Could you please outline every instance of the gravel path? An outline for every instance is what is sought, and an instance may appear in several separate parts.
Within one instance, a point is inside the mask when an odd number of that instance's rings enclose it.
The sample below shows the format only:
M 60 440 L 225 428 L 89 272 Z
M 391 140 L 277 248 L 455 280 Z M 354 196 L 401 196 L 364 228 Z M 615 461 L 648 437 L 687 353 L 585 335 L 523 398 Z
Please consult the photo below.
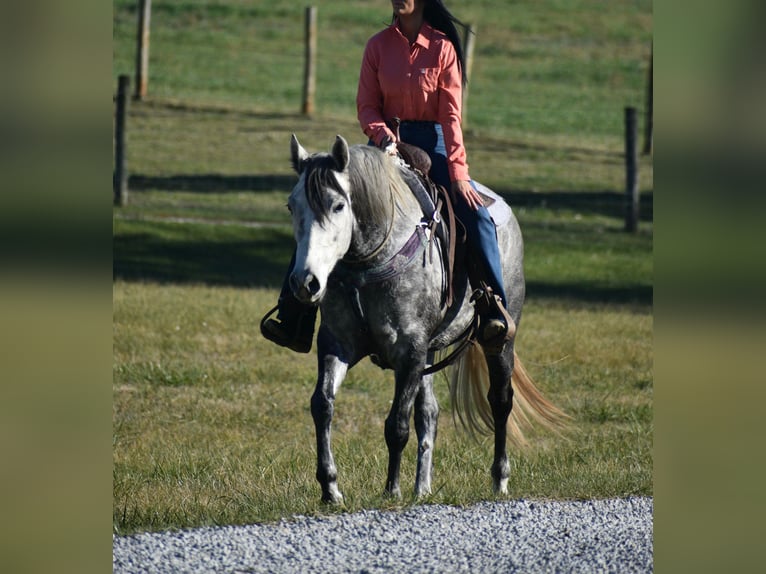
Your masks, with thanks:
M 653 498 L 623 499 L 569 502 L 533 501 L 486 502 L 465 508 L 440 505 L 421 505 L 401 511 L 369 511 L 319 518 L 297 517 L 272 524 L 207 528 L 113 538 L 113 570 L 115 574 L 142 573 L 266 573 L 353 572 L 357 573 L 404 572 L 472 573 L 545 572 L 653 572 Z

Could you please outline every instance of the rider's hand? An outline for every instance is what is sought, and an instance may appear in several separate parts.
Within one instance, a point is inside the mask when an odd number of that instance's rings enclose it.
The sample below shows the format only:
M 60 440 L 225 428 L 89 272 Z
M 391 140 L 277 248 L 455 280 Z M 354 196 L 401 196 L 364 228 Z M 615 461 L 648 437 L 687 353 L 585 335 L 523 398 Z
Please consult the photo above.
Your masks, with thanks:
M 379 148 L 389 155 L 395 156 L 399 153 L 396 146 L 396 140 L 392 137 L 388 135 L 385 135 L 379 144 Z
M 452 193 L 454 198 L 462 197 L 473 211 L 477 210 L 481 206 L 483 206 L 483 201 L 481 197 L 471 185 L 469 181 L 463 180 L 452 181 Z

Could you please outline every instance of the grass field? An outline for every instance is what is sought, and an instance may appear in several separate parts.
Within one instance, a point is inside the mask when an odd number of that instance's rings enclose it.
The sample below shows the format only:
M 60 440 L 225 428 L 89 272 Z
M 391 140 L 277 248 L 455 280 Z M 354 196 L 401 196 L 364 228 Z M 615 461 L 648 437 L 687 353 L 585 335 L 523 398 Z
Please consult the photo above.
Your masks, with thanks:
M 315 117 L 300 117 L 302 7 L 280 0 L 270 3 L 184 1 L 153 2 L 150 98 L 130 105 L 128 123 L 129 206 L 114 210 L 113 525 L 116 533 L 211 524 L 234 524 L 274 520 L 285 516 L 410 505 L 415 462 L 414 440 L 405 451 L 401 504 L 382 498 L 386 461 L 383 424 L 393 392 L 392 376 L 366 361 L 351 371 L 335 403 L 334 445 L 346 507 L 335 511 L 321 506 L 314 474 L 314 433 L 308 405 L 316 374 L 314 355 L 297 355 L 268 343 L 258 334 L 258 320 L 274 303 L 292 247 L 285 201 L 295 179 L 288 162 L 289 134 L 295 132 L 308 150 L 326 149 L 338 132 L 354 143 L 364 142 L 352 108 L 363 41 L 387 21 L 387 1 L 319 2 L 321 59 Z M 570 437 L 535 436 L 528 451 L 512 451 L 511 497 L 582 498 L 652 494 L 653 369 L 652 365 L 653 191 L 651 158 L 642 156 L 640 170 L 642 199 L 640 232 L 623 233 L 622 107 L 641 106 L 651 37 L 651 2 L 505 2 L 486 0 L 453 9 L 478 30 L 466 142 L 473 176 L 501 193 L 512 204 L 524 231 L 528 295 L 516 349 L 544 392 L 575 418 Z M 434 494 L 425 502 L 463 504 L 491 497 L 491 443 L 471 441 L 451 420 L 446 381 L 437 382 L 437 396 L 442 408 L 435 458 Z M 132 70 L 135 27 L 135 2 L 114 2 L 114 75 Z

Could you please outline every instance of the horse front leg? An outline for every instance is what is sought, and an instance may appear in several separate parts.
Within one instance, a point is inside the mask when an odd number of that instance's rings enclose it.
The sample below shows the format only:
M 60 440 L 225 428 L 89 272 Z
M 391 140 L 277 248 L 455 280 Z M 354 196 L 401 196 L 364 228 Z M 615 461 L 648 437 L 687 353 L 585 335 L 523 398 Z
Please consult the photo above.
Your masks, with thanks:
M 431 478 L 433 466 L 433 453 L 437 432 L 439 408 L 436 398 L 433 392 L 433 375 L 427 375 L 422 378 L 421 385 L 415 400 L 414 420 L 418 439 L 418 457 L 415 487 L 415 496 L 420 497 L 431 494 Z
M 385 438 L 389 453 L 389 460 L 387 480 L 385 490 L 388 495 L 397 498 L 402 497 L 399 482 L 400 468 L 402 452 L 408 441 L 409 435 L 409 421 L 416 395 L 420 388 L 421 373 L 425 363 L 424 358 L 419 361 L 406 361 L 406 365 L 397 368 L 395 377 L 396 381 L 394 398 L 390 412 L 385 422 Z
M 487 396 L 493 415 L 495 439 L 494 444 L 494 460 L 491 469 L 494 491 L 498 494 L 507 494 L 507 487 L 510 471 L 510 467 L 507 454 L 507 422 L 512 409 L 513 390 L 511 384 L 511 378 L 513 370 L 513 342 L 509 342 L 501 354 L 487 354 L 486 356 L 490 378 L 490 388 Z
M 320 351 L 318 355 L 318 378 L 316 388 L 311 399 L 311 411 L 315 426 L 317 447 L 317 466 L 316 477 L 322 489 L 322 502 L 337 504 L 343 503 L 343 496 L 337 487 L 337 470 L 331 448 L 331 426 L 334 409 L 334 402 L 336 393 L 348 370 L 348 364 L 335 354 L 324 354 Z

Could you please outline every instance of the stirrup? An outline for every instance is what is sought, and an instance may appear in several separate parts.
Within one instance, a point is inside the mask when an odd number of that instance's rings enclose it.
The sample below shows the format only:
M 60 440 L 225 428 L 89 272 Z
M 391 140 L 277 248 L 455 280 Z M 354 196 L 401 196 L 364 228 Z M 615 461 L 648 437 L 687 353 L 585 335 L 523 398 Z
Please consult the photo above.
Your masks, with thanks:
M 487 352 L 496 353 L 501 352 L 506 342 L 514 337 L 516 330 L 516 325 L 503 305 L 500 297 L 494 294 L 492 288 L 482 281 L 479 288 L 474 291 L 470 300 L 475 306 L 475 312 L 480 316 L 478 335 L 477 339 Z
M 260 325 L 260 329 L 263 336 L 276 344 L 290 349 L 299 353 L 308 353 L 311 349 L 313 337 L 313 323 L 310 331 L 302 329 L 302 324 L 305 316 L 299 316 L 295 321 L 294 329 L 292 333 L 288 332 L 287 328 L 287 322 L 283 321 L 281 322 L 270 317 L 279 309 L 279 304 L 265 314 L 261 320 Z

